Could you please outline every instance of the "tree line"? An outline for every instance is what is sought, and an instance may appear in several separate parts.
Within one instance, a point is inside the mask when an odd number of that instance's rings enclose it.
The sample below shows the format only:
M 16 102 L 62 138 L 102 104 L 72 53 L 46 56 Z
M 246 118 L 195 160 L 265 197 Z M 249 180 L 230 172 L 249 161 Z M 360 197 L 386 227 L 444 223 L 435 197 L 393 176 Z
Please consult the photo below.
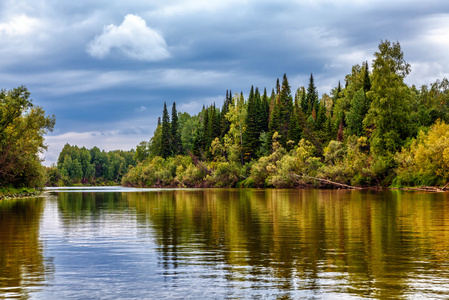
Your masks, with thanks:
M 134 150 L 129 151 L 117 150 L 107 152 L 96 147 L 89 149 L 83 147 L 73 146 L 66 143 L 59 155 L 56 166 L 47 167 L 47 185 L 52 186 L 62 186 L 82 184 L 83 185 L 115 185 L 120 184 L 122 177 L 128 172 L 130 167 L 136 165 L 135 154 Z
M 165 102 L 162 116 L 150 141 L 141 142 L 136 149 L 135 157 L 139 164 L 123 177 L 122 184 L 133 186 L 234 186 L 283 187 L 328 185 L 324 181 L 360 186 L 444 185 L 449 179 L 449 131 L 446 125 L 449 121 L 449 83 L 446 78 L 421 87 L 409 86 L 403 81 L 411 70 L 404 58 L 399 42 L 381 41 L 370 69 L 367 61 L 352 66 L 351 72 L 345 78 L 343 87 L 340 82 L 329 94 L 323 94 L 320 98 L 311 73 L 308 85 L 297 88 L 293 95 L 286 73 L 275 85 L 270 94 L 252 86 L 246 100 L 242 93 L 227 91 L 222 108 L 217 108 L 214 104 L 203 108 L 196 116 L 177 112 L 175 102 L 170 116 Z

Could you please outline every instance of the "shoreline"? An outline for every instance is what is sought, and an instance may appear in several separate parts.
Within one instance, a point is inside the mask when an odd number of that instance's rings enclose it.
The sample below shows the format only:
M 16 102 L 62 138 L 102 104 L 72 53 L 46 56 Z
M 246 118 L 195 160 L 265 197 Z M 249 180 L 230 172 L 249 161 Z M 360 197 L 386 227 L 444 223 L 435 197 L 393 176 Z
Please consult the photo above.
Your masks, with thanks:
M 43 192 L 43 190 L 31 188 L 23 188 L 19 189 L 11 188 L 0 188 L 0 201 L 7 200 L 18 199 L 34 197 L 41 195 Z

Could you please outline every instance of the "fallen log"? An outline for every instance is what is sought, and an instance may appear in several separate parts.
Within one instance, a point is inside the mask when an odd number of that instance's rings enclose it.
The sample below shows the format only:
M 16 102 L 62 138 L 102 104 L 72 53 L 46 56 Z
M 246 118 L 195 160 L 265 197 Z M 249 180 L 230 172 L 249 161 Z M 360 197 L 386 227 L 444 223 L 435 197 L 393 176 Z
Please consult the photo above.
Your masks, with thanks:
M 420 187 L 412 187 L 400 188 L 400 190 L 418 191 L 431 192 L 444 192 L 444 188 L 442 189 L 436 187 L 422 186 Z
M 449 189 L 449 181 L 442 189 L 443 191 L 447 189 Z
M 292 173 L 290 175 L 297 178 L 307 178 L 315 180 L 329 184 L 349 189 L 364 189 L 360 187 L 358 187 L 352 186 L 336 182 L 331 181 L 326 179 L 323 179 L 305 175 L 300 175 Z

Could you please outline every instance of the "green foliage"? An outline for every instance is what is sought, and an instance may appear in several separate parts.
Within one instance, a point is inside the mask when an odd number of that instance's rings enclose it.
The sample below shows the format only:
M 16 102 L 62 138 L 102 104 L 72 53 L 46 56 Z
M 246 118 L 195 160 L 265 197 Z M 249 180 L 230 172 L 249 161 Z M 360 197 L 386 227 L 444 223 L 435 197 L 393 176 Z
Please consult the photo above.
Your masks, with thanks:
M 318 101 L 318 93 L 315 86 L 314 81 L 313 74 L 310 75 L 309 83 L 306 96 L 306 103 L 305 108 L 307 108 L 308 109 L 304 111 L 305 115 L 310 115 L 312 112 L 313 108 L 317 109 Z
M 404 61 L 403 53 L 398 42 L 391 44 L 388 40 L 379 44 L 379 52 L 375 52 L 375 59 L 373 63 L 372 83 L 371 90 L 366 94 L 372 101 L 369 111 L 364 121 L 364 126 L 373 128 L 371 135 L 371 140 L 372 150 L 379 155 L 387 155 L 387 153 L 393 153 L 404 145 L 405 140 L 410 137 L 411 129 L 411 121 L 410 116 L 412 99 L 410 90 L 403 81 L 405 77 L 410 71 L 410 65 Z
M 437 139 L 437 134 L 427 136 L 426 129 L 438 120 L 449 121 L 449 81 L 445 79 L 419 89 L 405 85 L 404 79 L 411 69 L 405 61 L 399 44 L 382 41 L 375 55 L 371 73 L 367 62 L 354 65 L 345 79 L 344 89 L 340 84 L 331 91 L 330 96 L 325 94 L 319 99 L 312 73 L 307 88 L 301 87 L 296 90 L 294 104 L 291 95 L 291 89 L 285 73 L 281 84 L 278 78 L 269 98 L 265 88 L 262 97 L 257 88 L 251 87 L 248 99 L 244 98 L 242 93 L 233 95 L 228 90 L 221 111 L 213 105 L 202 109 L 197 115 L 179 114 L 179 121 L 172 116 L 171 124 L 166 117 L 157 127 L 153 137 L 148 144 L 142 143 L 136 151 L 136 158 L 142 162 L 125 176 L 124 184 L 136 186 L 230 187 L 237 186 L 268 187 L 329 186 L 329 181 L 359 186 L 388 186 L 395 178 L 395 184 L 441 184 L 449 179 L 445 170 L 449 168 L 443 163 L 447 147 L 444 141 Z M 182 146 L 185 161 L 173 166 L 175 132 L 173 127 L 179 127 Z M 86 159 L 81 156 L 71 156 L 71 168 L 61 168 L 61 176 L 79 176 L 77 162 L 84 168 Z M 97 155 L 99 162 L 95 168 L 95 175 L 106 170 L 117 170 L 110 161 L 100 163 L 101 154 Z M 168 136 L 172 144 L 171 152 L 163 149 Z M 436 123 L 440 137 L 445 137 L 442 123 Z M 168 134 L 164 128 L 172 128 Z M 420 132 L 418 139 L 412 139 Z
M 97 146 L 89 150 L 84 147 L 73 146 L 66 144 L 60 153 L 58 160 L 57 167 L 47 168 L 47 186 L 58 186 L 63 185 L 86 184 L 92 185 L 103 184 L 110 182 L 120 183 L 121 179 L 128 171 L 130 166 L 136 165 L 136 154 L 135 150 L 127 151 L 118 150 L 109 152 L 101 151 Z
M 346 115 L 346 120 L 348 132 L 349 135 L 353 135 L 360 136 L 364 135 L 363 121 L 370 107 L 370 104 L 365 96 L 365 92 L 363 88 L 362 88 L 356 92 L 351 100 L 350 105 L 351 107 L 349 111 Z
M 171 139 L 172 137 L 171 144 L 174 153 L 177 155 L 182 153 L 182 143 L 178 120 L 178 114 L 176 108 L 176 104 L 177 103 L 173 102 L 170 128 L 171 130 Z
M 47 132 L 52 131 L 55 124 L 55 116 L 46 116 L 44 110 L 40 107 L 33 105 L 30 95 L 26 87 L 22 86 L 11 90 L 0 90 L 0 186 L 27 187 L 42 187 L 45 182 L 45 170 L 38 155 L 48 148 L 44 143 L 44 136 Z
M 171 129 L 168 111 L 167 108 L 166 104 L 164 101 L 164 106 L 162 120 L 162 130 L 160 150 L 160 155 L 164 158 L 166 158 L 170 156 L 172 152 L 171 143 L 172 138 L 171 135 Z

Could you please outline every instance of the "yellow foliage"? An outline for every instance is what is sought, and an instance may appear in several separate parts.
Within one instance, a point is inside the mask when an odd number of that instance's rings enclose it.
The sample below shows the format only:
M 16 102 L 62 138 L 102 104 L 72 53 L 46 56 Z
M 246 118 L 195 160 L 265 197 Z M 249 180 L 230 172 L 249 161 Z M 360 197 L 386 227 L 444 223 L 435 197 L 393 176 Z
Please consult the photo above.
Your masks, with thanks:
M 429 130 L 428 132 L 421 131 L 418 136 L 417 139 L 412 142 L 409 148 L 403 150 L 402 152 L 397 158 L 399 162 L 398 176 L 402 178 L 407 178 L 414 177 L 414 181 L 418 183 L 423 182 L 436 184 L 440 181 L 446 182 L 449 178 L 449 125 L 438 120 Z M 426 181 L 425 178 L 432 178 L 433 182 Z

